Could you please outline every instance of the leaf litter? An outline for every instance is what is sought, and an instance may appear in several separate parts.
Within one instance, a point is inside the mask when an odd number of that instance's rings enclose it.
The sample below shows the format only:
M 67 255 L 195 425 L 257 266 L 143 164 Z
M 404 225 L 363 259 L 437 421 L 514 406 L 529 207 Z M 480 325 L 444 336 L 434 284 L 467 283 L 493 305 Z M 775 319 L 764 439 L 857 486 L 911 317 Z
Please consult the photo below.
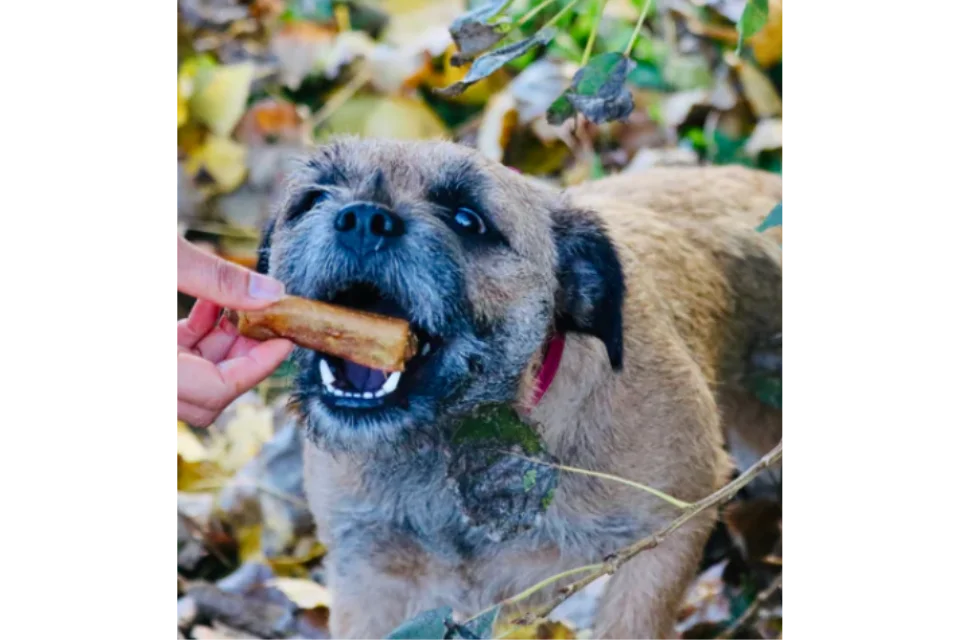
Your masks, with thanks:
M 178 11 L 178 227 L 187 238 L 233 261 L 253 267 L 259 234 L 294 158 L 328 137 L 349 133 L 410 139 L 453 139 L 549 185 L 565 186 L 607 175 L 675 165 L 740 164 L 780 173 L 782 163 L 782 2 L 768 0 L 766 22 L 742 17 L 744 7 L 761 4 L 739 0 L 671 0 L 662 11 L 649 13 L 629 57 L 622 54 L 643 2 L 609 0 L 587 67 L 582 65 L 595 3 L 582 0 L 552 24 L 547 24 L 568 3 L 557 0 L 520 25 L 519 18 L 541 3 L 529 1 L 386 0 L 377 4 L 315 0 L 179 0 Z M 330 604 L 324 572 L 325 547 L 317 540 L 303 490 L 301 433 L 284 411 L 293 370 L 286 364 L 256 390 L 240 398 L 206 431 L 178 424 L 178 628 L 179 637 L 329 637 Z M 760 496 L 744 494 L 736 502 L 752 506 L 728 512 L 705 551 L 700 577 L 690 589 L 677 630 L 684 637 L 717 637 L 782 568 L 779 515 Z M 561 605 L 549 622 L 514 628 L 501 615 L 492 623 L 494 635 L 518 638 L 588 638 L 600 582 Z M 776 637 L 783 632 L 778 595 L 737 632 L 742 637 Z M 765 224 L 779 234 L 782 207 Z M 183 318 L 193 301 L 180 295 L 177 314 Z M 779 403 L 779 389 L 762 389 Z M 529 486 L 541 478 L 520 478 Z

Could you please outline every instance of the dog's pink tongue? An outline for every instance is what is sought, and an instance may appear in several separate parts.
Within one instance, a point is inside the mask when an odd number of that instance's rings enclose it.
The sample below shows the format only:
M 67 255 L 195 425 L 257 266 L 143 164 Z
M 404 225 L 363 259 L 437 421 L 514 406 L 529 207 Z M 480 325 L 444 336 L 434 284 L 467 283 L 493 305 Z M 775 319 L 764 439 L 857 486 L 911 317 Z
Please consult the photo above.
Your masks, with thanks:
M 383 385 L 386 379 L 386 375 L 381 371 L 365 367 L 344 359 L 344 370 L 347 381 L 359 392 L 374 392 L 380 389 Z

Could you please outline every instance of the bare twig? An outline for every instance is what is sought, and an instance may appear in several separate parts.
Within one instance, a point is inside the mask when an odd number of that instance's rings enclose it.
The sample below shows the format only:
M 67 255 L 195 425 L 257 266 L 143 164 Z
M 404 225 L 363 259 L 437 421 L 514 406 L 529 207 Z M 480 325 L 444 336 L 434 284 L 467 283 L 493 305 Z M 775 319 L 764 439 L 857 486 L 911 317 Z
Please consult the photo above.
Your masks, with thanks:
M 585 66 L 590 58 L 603 14 L 607 0 L 596 0 L 598 5 L 595 18 L 593 23 L 587 43 L 584 50 L 580 65 Z
M 613 574 L 625 563 L 643 551 L 657 546 L 671 533 L 702 513 L 731 499 L 745 486 L 760 473 L 780 460 L 782 456 L 782 442 L 734 480 L 712 494 L 691 505 L 678 517 L 651 535 L 621 549 L 606 558 L 603 563 L 569 570 L 551 577 L 524 591 L 500 602 L 499 605 L 514 604 L 532 595 L 542 588 L 579 570 L 590 570 L 588 574 L 559 590 L 555 596 L 543 605 L 528 612 L 513 621 L 514 625 L 527 625 L 542 619 L 559 605 L 594 581 L 603 576 Z
M 639 16 L 633 32 L 629 41 L 624 51 L 624 55 L 630 57 L 638 39 L 642 25 L 649 10 L 652 0 L 647 0 L 644 5 Z
M 690 508 L 692 504 L 676 498 L 649 486 L 614 475 L 580 468 L 551 463 L 531 458 L 508 451 L 503 452 L 536 464 L 552 467 L 560 470 L 615 481 L 649 493 L 679 508 L 683 509 Z
M 314 115 L 310 122 L 310 134 L 313 135 L 313 131 L 325 122 L 337 111 L 342 107 L 368 83 L 372 78 L 372 72 L 369 66 L 364 65 L 352 79 L 326 101 L 322 108 Z
M 716 638 L 720 639 L 730 639 L 746 623 L 753 617 L 762 604 L 769 600 L 782 586 L 782 574 L 778 574 L 777 576 L 769 586 L 757 595 L 753 601 L 741 615 Z

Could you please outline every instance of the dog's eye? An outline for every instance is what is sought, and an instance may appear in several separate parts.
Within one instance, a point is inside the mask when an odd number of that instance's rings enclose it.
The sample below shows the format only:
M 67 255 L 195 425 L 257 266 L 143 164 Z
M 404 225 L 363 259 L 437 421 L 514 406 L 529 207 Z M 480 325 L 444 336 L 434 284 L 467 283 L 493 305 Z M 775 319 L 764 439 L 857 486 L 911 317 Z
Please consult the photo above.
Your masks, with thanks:
M 482 235 L 486 233 L 487 229 L 481 217 L 476 212 L 464 207 L 460 207 L 455 213 L 453 220 L 459 233 L 475 235 Z
M 294 222 L 319 204 L 330 198 L 330 192 L 322 188 L 314 188 L 303 194 L 291 208 L 287 217 L 287 222 Z

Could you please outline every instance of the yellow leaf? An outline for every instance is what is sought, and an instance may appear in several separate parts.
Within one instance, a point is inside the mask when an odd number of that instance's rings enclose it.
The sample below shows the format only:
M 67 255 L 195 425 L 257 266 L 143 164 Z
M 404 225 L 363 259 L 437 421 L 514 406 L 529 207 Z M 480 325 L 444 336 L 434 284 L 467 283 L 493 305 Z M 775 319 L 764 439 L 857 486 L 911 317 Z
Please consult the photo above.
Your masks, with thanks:
M 326 547 L 321 543 L 315 540 L 310 540 L 305 538 L 300 541 L 305 541 L 309 543 L 309 547 L 305 549 L 296 549 L 294 555 L 286 556 L 276 556 L 267 558 L 267 562 L 273 570 L 276 575 L 286 577 L 297 577 L 306 575 L 307 571 L 303 566 L 321 557 L 326 554 Z
M 229 135 L 245 111 L 251 83 L 254 78 L 255 67 L 251 62 L 217 67 L 209 71 L 209 79 L 200 87 L 196 87 L 189 104 L 191 112 L 214 133 L 221 137 Z
M 493 97 L 486 107 L 477 134 L 476 148 L 483 155 L 497 162 L 502 162 L 505 147 L 509 141 L 512 132 L 518 121 L 518 116 L 515 98 L 508 92 L 502 92 Z
M 327 588 L 309 579 L 289 578 L 274 578 L 265 584 L 281 591 L 293 602 L 302 609 L 312 609 L 322 606 L 329 606 L 330 599 Z
M 202 145 L 195 150 L 188 158 L 186 165 L 188 171 L 195 179 L 202 169 L 213 179 L 217 190 L 224 193 L 236 189 L 243 181 L 246 175 L 246 148 L 230 139 L 216 136 L 209 136 Z
M 184 422 L 178 420 L 178 434 L 177 447 L 178 455 L 186 462 L 199 462 L 209 460 L 209 455 L 207 449 L 199 439 L 189 428 Z
M 261 549 L 261 540 L 262 526 L 258 524 L 245 527 L 239 527 L 235 532 L 234 537 L 238 544 L 238 554 L 241 562 L 245 562 L 262 561 L 264 558 Z
M 782 0 L 768 0 L 768 18 L 762 29 L 746 41 L 752 49 L 755 58 L 762 67 L 769 67 L 782 59 Z
M 360 95 L 352 98 L 330 116 L 320 137 L 324 139 L 332 135 L 355 134 L 365 137 L 381 137 L 408 140 L 428 139 L 444 137 L 447 133 L 445 125 L 427 105 L 421 101 L 410 97 Z
M 178 129 L 188 122 L 189 116 L 187 102 L 178 83 L 177 101 L 178 113 Z
M 210 455 L 226 472 L 236 472 L 257 454 L 263 446 L 273 435 L 273 412 L 271 408 L 255 406 L 251 404 L 241 404 L 236 407 L 236 414 L 221 432 L 212 434 L 210 446 Z

